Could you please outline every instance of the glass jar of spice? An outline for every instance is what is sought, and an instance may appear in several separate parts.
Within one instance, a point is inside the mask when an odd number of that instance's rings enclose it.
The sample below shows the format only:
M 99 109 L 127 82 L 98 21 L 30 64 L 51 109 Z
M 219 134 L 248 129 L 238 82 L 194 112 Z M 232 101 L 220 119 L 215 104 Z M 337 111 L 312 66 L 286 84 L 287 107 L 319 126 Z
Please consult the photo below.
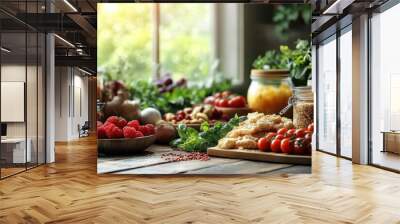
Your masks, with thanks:
M 313 123 L 314 103 L 313 93 L 311 87 L 312 86 L 304 86 L 300 87 L 295 87 L 293 90 L 294 94 L 292 99 L 291 101 L 293 105 L 293 123 L 296 128 L 306 128 L 309 124 Z

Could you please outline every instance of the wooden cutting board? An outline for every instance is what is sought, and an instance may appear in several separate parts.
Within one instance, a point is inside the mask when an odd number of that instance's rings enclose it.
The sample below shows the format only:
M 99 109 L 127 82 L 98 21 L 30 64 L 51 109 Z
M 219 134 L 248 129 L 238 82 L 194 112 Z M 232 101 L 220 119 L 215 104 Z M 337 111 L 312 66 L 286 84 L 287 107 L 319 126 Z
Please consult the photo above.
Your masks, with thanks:
M 281 153 L 266 152 L 262 152 L 258 150 L 242 149 L 222 149 L 214 147 L 208 149 L 207 152 L 208 156 L 222 157 L 238 159 L 242 159 L 260 161 L 270 162 L 283 163 L 292 164 L 311 165 L 311 156 L 307 155 L 293 155 Z

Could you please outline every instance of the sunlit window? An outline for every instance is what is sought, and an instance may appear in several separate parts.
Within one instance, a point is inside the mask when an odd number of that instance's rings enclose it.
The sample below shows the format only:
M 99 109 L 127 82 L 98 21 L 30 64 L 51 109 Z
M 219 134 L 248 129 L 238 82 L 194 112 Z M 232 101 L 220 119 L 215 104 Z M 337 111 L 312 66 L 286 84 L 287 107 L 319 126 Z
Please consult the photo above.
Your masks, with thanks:
M 212 57 L 211 46 L 212 37 L 211 28 L 211 10 L 212 4 L 198 4 L 194 7 L 192 3 L 184 4 L 160 4 L 160 54 L 161 70 L 172 73 L 175 77 L 181 77 L 185 76 L 190 78 L 190 80 L 204 80 L 207 76 L 209 72 Z
M 205 80 L 209 74 L 210 67 L 213 61 L 212 54 L 212 4 L 166 4 L 159 4 L 159 10 L 156 4 L 99 4 L 98 11 L 98 67 L 105 71 L 112 79 L 121 79 L 129 82 L 134 80 L 151 78 L 156 75 L 162 75 L 169 72 L 174 78 L 185 77 L 193 81 Z
M 152 69 L 152 4 L 141 4 L 138 6 L 135 4 L 99 4 L 98 9 L 98 67 L 108 70 L 107 74 L 111 74 L 113 79 L 123 79 L 127 81 L 131 81 L 143 77 L 151 77 Z

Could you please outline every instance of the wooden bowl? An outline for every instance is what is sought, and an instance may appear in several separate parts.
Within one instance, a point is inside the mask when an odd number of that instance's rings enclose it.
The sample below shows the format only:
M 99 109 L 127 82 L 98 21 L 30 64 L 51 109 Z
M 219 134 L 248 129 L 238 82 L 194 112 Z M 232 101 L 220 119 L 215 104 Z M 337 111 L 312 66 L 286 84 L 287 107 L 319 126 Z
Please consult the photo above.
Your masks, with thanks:
M 156 135 L 149 135 L 151 136 L 147 136 L 131 139 L 99 139 L 97 140 L 98 150 L 99 153 L 103 153 L 109 155 L 131 154 L 140 153 L 142 152 L 154 143 L 156 139 Z
M 239 116 L 246 116 L 247 114 L 252 112 L 252 110 L 248 107 L 237 108 L 223 107 L 216 107 L 216 109 L 222 112 L 222 113 L 230 118 L 233 118 L 235 115 L 236 114 Z

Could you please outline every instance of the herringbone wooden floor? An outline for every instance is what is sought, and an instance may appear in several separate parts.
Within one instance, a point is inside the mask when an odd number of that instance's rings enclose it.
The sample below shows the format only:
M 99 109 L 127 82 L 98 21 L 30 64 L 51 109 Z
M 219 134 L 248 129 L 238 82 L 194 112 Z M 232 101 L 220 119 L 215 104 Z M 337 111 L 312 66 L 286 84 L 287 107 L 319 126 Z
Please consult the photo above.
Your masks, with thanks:
M 328 223 L 400 223 L 400 175 L 375 168 L 366 166 L 353 165 L 348 161 L 314 151 L 312 175 L 292 175 L 276 174 L 272 176 L 221 176 L 217 177 L 207 176 L 174 177 L 170 176 L 118 176 L 114 175 L 100 176 L 96 175 L 96 141 L 92 138 L 72 143 L 57 145 L 56 163 L 40 167 L 10 178 L 0 181 L 0 223 L 158 223 Z

